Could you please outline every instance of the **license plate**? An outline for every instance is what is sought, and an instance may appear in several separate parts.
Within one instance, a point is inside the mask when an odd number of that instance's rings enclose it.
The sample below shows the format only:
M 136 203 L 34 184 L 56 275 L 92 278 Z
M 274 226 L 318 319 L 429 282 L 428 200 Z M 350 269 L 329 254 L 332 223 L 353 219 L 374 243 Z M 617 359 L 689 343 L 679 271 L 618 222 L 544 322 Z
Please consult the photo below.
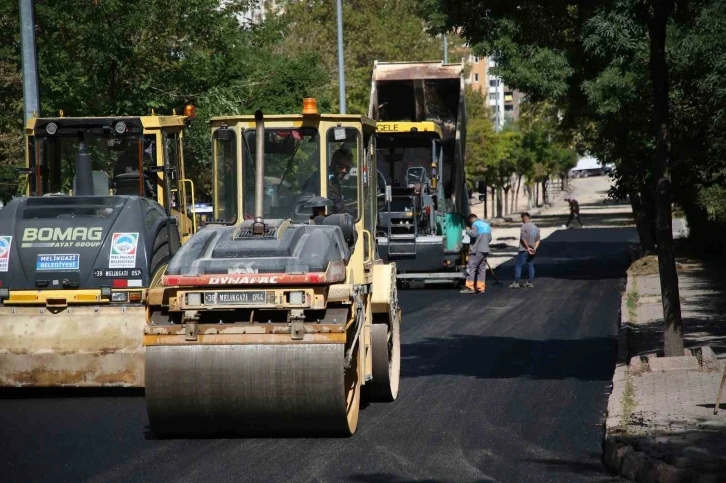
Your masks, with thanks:
M 205 293 L 205 304 L 262 304 L 266 303 L 266 291 L 249 291 L 247 292 L 209 292 Z

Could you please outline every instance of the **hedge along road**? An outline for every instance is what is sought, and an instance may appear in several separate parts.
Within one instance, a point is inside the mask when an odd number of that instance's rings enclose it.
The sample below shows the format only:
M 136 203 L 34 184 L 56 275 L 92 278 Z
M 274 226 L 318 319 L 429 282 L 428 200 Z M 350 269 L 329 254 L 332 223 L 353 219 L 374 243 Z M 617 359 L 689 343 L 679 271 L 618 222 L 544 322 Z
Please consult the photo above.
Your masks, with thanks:
M 491 285 L 485 295 L 462 295 L 451 289 L 402 291 L 400 297 L 404 309 L 401 394 L 394 404 L 370 404 L 362 410 L 357 435 L 348 439 L 228 439 L 156 440 L 150 435 L 141 392 L 107 391 L 102 394 L 64 390 L 47 392 L 5 391 L 0 402 L 0 424 L 4 449 L 0 458 L 0 481 L 199 481 L 219 483 L 236 481 L 365 482 L 447 481 L 464 482 L 611 481 L 600 463 L 604 416 L 614 367 L 619 303 L 627 263 L 626 246 L 637 238 L 633 228 L 558 230 L 543 243 L 538 254 L 536 288 L 515 290 Z M 500 278 L 510 280 L 513 270 L 512 261 L 497 269 Z

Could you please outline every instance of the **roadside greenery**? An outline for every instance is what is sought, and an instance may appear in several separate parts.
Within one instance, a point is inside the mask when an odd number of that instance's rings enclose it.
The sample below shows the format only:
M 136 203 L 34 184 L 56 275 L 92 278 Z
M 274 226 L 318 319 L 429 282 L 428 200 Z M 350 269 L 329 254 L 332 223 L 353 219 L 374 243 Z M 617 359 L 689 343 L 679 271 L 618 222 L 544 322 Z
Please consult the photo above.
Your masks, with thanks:
M 507 123 L 500 132 L 495 132 L 492 114 L 486 107 L 486 99 L 478 91 L 467 88 L 468 127 L 467 140 L 467 177 L 470 191 L 475 190 L 480 179 L 489 188 L 493 189 L 496 194 L 492 213 L 498 218 L 516 211 L 516 202 L 522 189 L 526 192 L 529 209 L 536 204 L 536 185 L 541 185 L 544 201 L 547 201 L 547 182 L 554 178 L 564 179 L 577 162 L 577 153 L 557 130 L 557 112 L 546 104 L 526 102 L 521 105 L 521 113 L 519 122 Z

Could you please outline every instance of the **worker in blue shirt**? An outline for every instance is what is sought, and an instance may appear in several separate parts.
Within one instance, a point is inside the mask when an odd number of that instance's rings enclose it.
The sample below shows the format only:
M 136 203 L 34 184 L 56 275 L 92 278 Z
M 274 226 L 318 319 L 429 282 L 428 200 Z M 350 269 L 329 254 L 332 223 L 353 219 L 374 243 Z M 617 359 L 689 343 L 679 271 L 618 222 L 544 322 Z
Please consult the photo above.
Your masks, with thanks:
M 470 294 L 479 293 L 484 293 L 486 287 L 485 283 L 487 263 L 487 257 L 490 251 L 490 243 L 492 238 L 490 225 L 482 220 L 479 220 L 475 214 L 470 214 L 467 220 L 469 228 L 465 232 L 470 239 L 470 245 L 469 256 L 466 269 L 467 274 L 466 285 L 460 293 Z

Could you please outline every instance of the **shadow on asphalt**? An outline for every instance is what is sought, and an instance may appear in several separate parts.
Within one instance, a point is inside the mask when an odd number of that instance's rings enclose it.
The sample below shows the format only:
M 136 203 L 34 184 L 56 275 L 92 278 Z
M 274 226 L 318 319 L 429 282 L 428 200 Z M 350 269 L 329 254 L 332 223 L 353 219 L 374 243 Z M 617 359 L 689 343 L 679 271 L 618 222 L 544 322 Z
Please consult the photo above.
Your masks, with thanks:
M 589 456 L 593 461 L 589 462 L 580 460 L 544 459 L 528 459 L 522 460 L 541 465 L 546 467 L 547 472 L 551 472 L 582 475 L 602 476 L 603 472 L 603 466 L 601 462 L 597 461 L 602 456 L 599 454 Z M 594 480 L 594 482 L 603 482 L 622 481 L 615 478 L 609 477 L 603 477 L 602 479 Z
M 602 213 L 584 212 L 580 215 L 585 229 L 588 225 L 601 227 L 604 226 L 616 228 L 619 227 L 627 227 L 633 225 L 633 216 L 629 213 Z M 532 220 L 538 227 L 543 228 L 560 227 L 568 221 L 569 213 L 562 215 L 545 215 L 532 217 Z M 496 226 L 491 230 L 496 238 Z M 576 221 L 573 221 L 574 226 L 578 226 Z
M 370 474 L 355 474 L 347 477 L 347 481 L 363 483 L 415 483 L 443 483 L 447 480 L 429 479 L 414 479 L 402 478 L 398 476 L 387 473 L 372 473 Z M 475 480 L 466 480 L 475 483 L 490 483 L 496 481 L 492 479 L 479 479 Z
M 572 378 L 587 381 L 608 381 L 612 379 L 613 371 L 610 361 L 617 347 L 617 339 L 613 337 L 601 337 L 581 339 L 560 339 L 534 340 L 509 337 L 466 335 L 454 335 L 443 338 L 428 338 L 416 343 L 404 344 L 402 348 L 401 377 L 411 378 L 441 375 L 454 375 L 484 379 L 526 378 L 555 380 Z

